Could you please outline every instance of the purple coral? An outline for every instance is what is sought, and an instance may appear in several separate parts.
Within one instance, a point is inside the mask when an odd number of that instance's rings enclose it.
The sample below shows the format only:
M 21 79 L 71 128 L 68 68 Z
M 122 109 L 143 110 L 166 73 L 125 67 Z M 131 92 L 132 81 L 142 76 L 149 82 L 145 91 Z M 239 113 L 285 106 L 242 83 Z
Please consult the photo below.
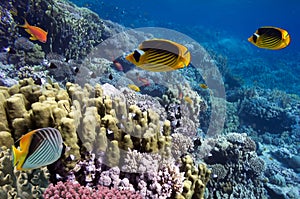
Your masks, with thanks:
M 66 181 L 68 182 L 58 182 L 57 185 L 50 184 L 48 188 L 45 191 L 43 195 L 45 199 L 58 199 L 62 198 L 69 199 L 97 199 L 101 198 L 108 199 L 112 198 L 117 199 L 142 199 L 142 196 L 132 191 L 126 190 L 110 189 L 106 187 L 101 186 L 97 186 L 97 189 L 93 189 L 89 187 L 85 187 L 80 185 L 79 183 L 70 181 Z

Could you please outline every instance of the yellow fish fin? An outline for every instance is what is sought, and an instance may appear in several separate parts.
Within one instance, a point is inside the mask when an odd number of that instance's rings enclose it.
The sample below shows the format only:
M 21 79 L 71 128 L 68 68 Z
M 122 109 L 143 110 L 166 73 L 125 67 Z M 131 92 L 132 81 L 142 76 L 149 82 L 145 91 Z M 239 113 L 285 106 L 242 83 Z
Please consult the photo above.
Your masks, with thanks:
M 38 40 L 34 35 L 30 35 L 32 36 L 28 39 L 33 40 Z
M 13 161 L 13 165 L 16 166 L 19 162 L 21 155 L 22 157 L 22 152 L 13 145 L 12 148 L 13 154 L 12 152 Z
M 26 28 L 25 31 L 30 34 L 32 34 L 30 30 Z
M 30 26 L 26 19 L 23 17 L 22 17 L 24 20 L 24 24 L 22 25 L 17 25 L 23 28 L 28 28 Z

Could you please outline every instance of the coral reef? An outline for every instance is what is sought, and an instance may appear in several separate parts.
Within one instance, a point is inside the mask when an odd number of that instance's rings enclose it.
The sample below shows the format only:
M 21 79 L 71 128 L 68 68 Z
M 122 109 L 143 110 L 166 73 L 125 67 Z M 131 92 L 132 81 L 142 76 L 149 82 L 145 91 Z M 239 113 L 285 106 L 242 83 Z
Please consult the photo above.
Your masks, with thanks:
M 19 15 L 13 17 L 17 24 L 22 24 L 23 22 L 21 17 L 24 16 L 31 24 L 35 24 L 48 31 L 48 40 L 46 44 L 42 45 L 43 51 L 47 53 L 52 52 L 65 55 L 69 59 L 77 59 L 86 55 L 91 49 L 91 48 L 106 38 L 101 37 L 104 29 L 103 21 L 96 14 L 85 8 L 79 8 L 69 2 L 57 0 L 40 0 L 34 3 L 26 0 L 19 4 L 18 1 L 12 1 L 11 4 Z M 20 29 L 15 29 L 23 35 L 28 36 Z M 110 35 L 107 32 L 106 35 Z
M 0 150 L 0 190 L 0 194 L 1 198 L 12 198 L 31 199 L 44 198 L 42 197 L 44 190 L 48 187 L 49 181 L 49 173 L 47 168 L 36 169 L 27 172 L 19 171 L 14 170 L 11 159 L 11 154 L 10 150 L 3 146 Z
M 66 83 L 65 79 L 74 83 L 74 77 L 78 71 L 83 59 L 91 52 L 94 47 L 111 35 L 122 30 L 118 25 L 109 22 L 105 22 L 97 15 L 91 11 L 85 8 L 80 8 L 68 1 L 56 0 L 40 0 L 36 2 L 26 0 L 21 3 L 14 0 L 12 1 L 4 1 L 0 2 L 1 18 L 1 26 L 0 33 L 1 37 L 0 44 L 1 49 L 9 49 L 8 52 L 1 50 L 0 55 L 0 61 L 4 66 L 0 68 L 0 74 L 4 74 L 0 82 L 2 85 L 11 86 L 12 79 L 18 80 L 24 78 L 33 78 L 35 82 L 41 84 L 45 82 L 49 79 L 49 75 L 61 82 Z M 28 33 L 18 25 L 24 24 L 25 18 L 30 24 L 41 28 L 48 32 L 46 44 L 35 41 L 30 41 L 28 37 Z M 88 65 L 96 66 L 92 62 Z M 84 67 L 80 70 L 84 71 Z M 54 54 L 59 56 L 52 56 Z
M 204 160 L 208 167 L 212 169 L 212 177 L 207 186 L 208 188 L 208 198 L 212 198 L 216 197 L 221 198 L 266 198 L 267 194 L 264 188 L 263 175 L 265 168 L 265 164 L 263 160 L 257 156 L 255 152 L 256 148 L 255 142 L 249 138 L 246 134 L 230 133 L 225 136 L 217 138 L 210 142 L 216 142 L 210 153 Z
M 209 182 L 210 178 L 211 171 L 207 168 L 205 164 L 203 163 L 198 164 L 197 168 L 194 164 L 193 158 L 192 160 L 191 156 L 188 155 L 182 158 L 182 164 L 179 171 L 183 171 L 185 179 L 183 183 L 183 189 L 182 193 L 178 193 L 176 194 L 176 198 L 196 198 L 203 199 L 206 187 L 206 184 Z
M 295 124 L 295 118 L 290 114 L 291 110 L 291 106 L 294 100 L 290 97 L 287 96 L 283 97 L 282 93 L 274 91 L 270 92 L 263 90 L 247 89 L 249 90 L 244 91 L 244 95 L 242 99 L 238 105 L 238 111 L 240 122 L 244 125 L 249 125 L 253 128 L 272 133 L 278 133 L 291 130 L 292 125 Z
M 109 199 L 110 198 L 121 199 L 125 198 L 132 199 L 136 198 L 137 199 L 142 199 L 141 195 L 138 194 L 134 192 L 127 190 L 118 190 L 113 188 L 111 189 L 102 186 L 98 186 L 97 189 L 90 189 L 92 188 L 82 186 L 78 183 L 70 181 L 68 181 L 64 183 L 63 182 L 59 182 L 55 185 L 51 184 L 49 186 L 46 190 L 43 195 L 45 199 L 57 199 L 61 198 L 74 199 L 80 198 L 85 199 L 94 199 L 105 198 Z
M 86 8 L 79 8 L 70 2 L 62 0 L 22 0 L 0 1 L 0 48 L 0 104 L 0 155 L 0 198 L 114 198 L 268 198 L 297 198 L 299 194 L 300 146 L 295 141 L 300 139 L 300 126 L 299 97 L 276 90 L 265 90 L 257 87 L 249 88 L 241 88 L 241 79 L 231 74 L 229 66 L 238 73 L 249 76 L 251 80 L 257 79 L 273 86 L 274 82 L 264 80 L 272 78 L 279 82 L 285 82 L 283 89 L 298 91 L 296 76 L 288 73 L 285 69 L 297 64 L 298 58 L 288 62 L 285 60 L 277 64 L 282 70 L 274 74 L 262 58 L 251 58 L 232 64 L 229 58 L 213 50 L 222 47 L 222 53 L 233 56 L 243 54 L 250 49 L 238 45 L 236 40 L 228 38 L 219 39 L 209 49 L 210 57 L 204 49 L 193 41 L 181 41 L 193 54 L 193 63 L 184 70 L 173 71 L 172 73 L 152 73 L 141 70 L 129 64 L 124 58 L 124 53 L 136 48 L 140 42 L 154 36 L 146 33 L 128 30 L 110 21 L 104 20 Z M 25 172 L 14 171 L 11 161 L 11 152 L 8 148 L 24 134 L 33 129 L 50 126 L 60 130 L 66 147 L 64 154 L 58 161 L 47 167 Z M 48 32 L 47 42 L 30 41 L 28 34 L 19 25 L 24 24 L 24 18 L 31 24 L 42 28 Z M 214 85 L 208 85 L 207 89 L 199 87 L 200 83 L 224 84 L 227 89 L 227 102 L 223 98 L 222 91 Z M 138 85 L 141 91 L 137 93 L 127 88 L 128 83 Z M 222 135 L 215 137 L 209 132 L 216 132 L 222 128 Z M 208 37 L 216 39 L 209 31 L 201 31 Z M 218 71 L 211 65 L 216 65 L 224 79 L 219 78 Z M 205 45 L 212 45 L 205 40 Z M 121 65 L 122 70 L 115 65 Z
M 240 197 L 239 192 L 243 189 L 244 196 L 259 195 L 263 197 L 266 195 L 262 182 L 265 165 L 264 161 L 255 154 L 256 144 L 244 134 L 230 133 L 223 137 L 206 139 L 212 148 L 206 150 L 204 142 L 195 152 L 199 151 L 203 154 L 204 160 L 212 170 L 211 178 L 209 182 L 210 171 L 202 164 L 195 168 L 193 158 L 187 156 L 181 159 L 181 164 L 175 163 L 173 157 L 177 160 L 193 148 L 193 139 L 187 139 L 183 133 L 171 133 L 171 122 L 161 118 L 166 118 L 166 115 L 159 115 L 150 108 L 163 112 L 159 105 L 151 104 L 138 104 L 136 94 L 129 90 L 120 91 L 109 85 L 97 85 L 93 87 L 87 84 L 82 88 L 78 85 L 70 83 L 66 84 L 67 90 L 63 90 L 56 84 L 47 84 L 43 86 L 35 85 L 32 79 L 26 79 L 9 88 L 1 87 L 1 109 L 3 113 L 0 127 L 2 136 L 11 139 L 7 146 L 31 129 L 48 126 L 56 127 L 61 130 L 64 141 L 69 148 L 60 161 L 63 167 L 55 171 L 64 179 L 76 179 L 82 185 L 94 187 L 100 185 L 112 188 L 123 188 L 129 190 L 136 191 L 146 198 L 155 198 L 159 196 L 166 198 L 174 197 L 179 198 L 204 198 L 206 184 L 208 184 L 208 198 L 214 195 L 225 197 Z M 292 165 L 297 161 L 297 156 L 291 156 L 290 161 Z M 53 182 L 59 181 L 59 176 L 51 176 Z M 29 178 L 22 174 L 19 180 Z M 132 96 L 124 101 L 125 96 Z M 90 155 L 84 156 L 86 150 Z M 273 182 L 278 184 L 274 177 Z M 270 182 L 269 187 L 274 186 Z M 253 189 L 254 186 L 259 188 Z
M 273 198 L 297 198 L 299 195 L 299 184 L 300 180 L 298 175 L 290 169 L 283 168 L 278 164 L 276 162 L 272 161 L 269 160 L 268 165 L 267 163 L 265 174 L 267 178 L 268 176 L 268 181 L 265 186 L 269 196 Z
M 87 84 L 82 89 L 78 84 L 66 83 L 66 90 L 60 88 L 58 84 L 46 84 L 42 86 L 36 85 L 32 79 L 25 79 L 10 88 L 1 87 L 1 104 L 5 114 L 0 126 L 5 133 L 0 135 L 16 140 L 29 130 L 49 126 L 54 127 L 60 130 L 65 144 L 68 148 L 61 159 L 49 166 L 50 172 L 50 180 L 55 183 L 61 180 L 76 179 L 80 184 L 95 187 L 101 185 L 111 188 L 122 188 L 136 191 L 145 197 L 152 198 L 170 198 L 180 194 L 184 189 L 188 193 L 182 193 L 184 197 L 191 198 L 196 196 L 203 197 L 205 186 L 208 180 L 207 174 L 202 174 L 210 172 L 203 165 L 197 169 L 190 157 L 180 165 L 174 161 L 187 152 L 192 146 L 192 140 L 178 144 L 180 136 L 178 133 L 171 136 L 171 123 L 162 115 L 158 114 L 150 108 L 163 112 L 158 104 L 153 103 L 136 104 L 135 97 L 128 102 L 120 99 L 125 99 L 124 94 L 128 95 L 129 90 L 123 93 L 111 86 L 98 84 L 93 87 Z M 176 156 L 172 157 L 171 148 L 176 149 Z M 176 143 L 172 143 L 173 136 Z M 158 165 L 152 165 L 154 161 Z

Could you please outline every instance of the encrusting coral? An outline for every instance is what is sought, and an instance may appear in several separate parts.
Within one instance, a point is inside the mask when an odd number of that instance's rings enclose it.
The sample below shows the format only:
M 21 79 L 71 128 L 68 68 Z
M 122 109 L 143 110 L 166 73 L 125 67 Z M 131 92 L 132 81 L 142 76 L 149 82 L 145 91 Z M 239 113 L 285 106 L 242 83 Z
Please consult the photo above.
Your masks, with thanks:
M 33 170 L 27 172 L 19 171 L 14 170 L 11 159 L 11 154 L 10 150 L 3 146 L 0 150 L 0 198 L 8 198 L 33 199 L 42 198 L 44 190 L 48 187 L 49 181 L 49 173 L 46 167 L 42 168 Z
M 211 150 L 209 155 L 203 160 L 207 163 L 207 167 L 212 168 L 212 177 L 207 186 L 209 191 L 208 198 L 214 198 L 215 196 L 223 198 L 258 198 L 267 198 L 262 179 L 265 166 L 264 161 L 258 157 L 255 151 L 256 149 L 256 145 L 254 141 L 249 138 L 246 134 L 230 133 L 225 136 L 214 139 L 210 139 L 210 142 L 216 142 L 211 146 L 215 146 Z

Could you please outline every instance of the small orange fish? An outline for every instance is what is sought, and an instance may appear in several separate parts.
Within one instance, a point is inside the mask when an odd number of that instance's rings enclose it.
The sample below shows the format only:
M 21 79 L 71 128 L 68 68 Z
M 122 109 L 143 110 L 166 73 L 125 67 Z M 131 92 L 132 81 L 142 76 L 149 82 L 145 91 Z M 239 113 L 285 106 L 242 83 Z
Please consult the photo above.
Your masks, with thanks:
M 36 26 L 32 26 L 28 23 L 26 19 L 23 20 L 25 20 L 25 24 L 24 25 L 20 25 L 20 27 L 25 28 L 25 31 L 31 35 L 30 40 L 37 40 L 43 43 L 46 43 L 47 39 L 47 34 L 49 33 L 40 28 Z
M 141 82 L 142 82 L 142 86 L 149 86 L 150 84 L 149 80 L 146 78 L 140 77 L 139 73 L 135 74 L 137 75 L 137 79 Z
M 113 60 L 113 63 L 117 70 L 119 71 L 123 71 L 123 67 L 122 64 L 115 60 Z
M 179 100 L 180 98 L 180 101 L 183 97 L 183 94 L 180 90 L 178 97 Z
M 200 87 L 204 89 L 207 89 L 208 87 L 206 84 L 202 83 L 198 85 L 200 86 Z

